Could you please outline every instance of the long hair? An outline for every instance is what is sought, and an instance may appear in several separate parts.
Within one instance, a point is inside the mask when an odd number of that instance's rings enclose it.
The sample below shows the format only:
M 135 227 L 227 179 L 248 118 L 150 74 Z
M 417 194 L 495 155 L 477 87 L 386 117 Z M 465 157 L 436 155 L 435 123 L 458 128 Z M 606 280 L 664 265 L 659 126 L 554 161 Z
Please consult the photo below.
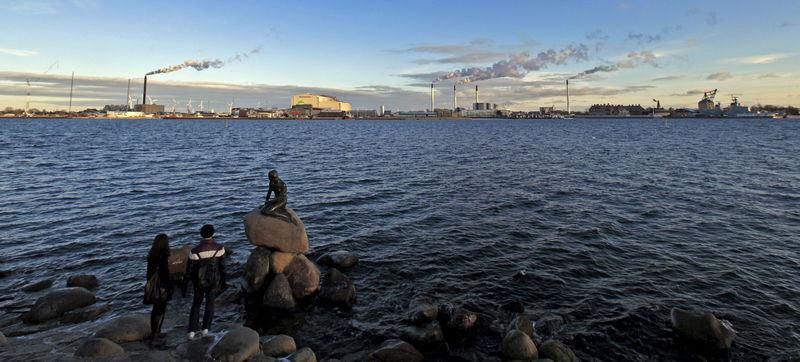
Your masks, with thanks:
M 169 239 L 167 235 L 162 233 L 157 235 L 154 239 L 152 246 L 148 254 L 148 259 L 155 260 L 163 255 L 164 256 L 169 256 Z

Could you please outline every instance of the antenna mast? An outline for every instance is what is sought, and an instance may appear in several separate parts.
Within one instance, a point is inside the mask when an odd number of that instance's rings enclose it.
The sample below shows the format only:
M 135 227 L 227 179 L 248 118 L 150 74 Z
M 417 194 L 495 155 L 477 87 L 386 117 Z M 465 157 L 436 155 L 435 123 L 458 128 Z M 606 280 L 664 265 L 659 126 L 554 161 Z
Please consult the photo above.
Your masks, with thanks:
M 68 110 L 68 114 L 71 114 L 71 110 L 73 94 L 74 78 L 74 72 L 73 70 L 71 78 L 70 93 L 69 103 Z

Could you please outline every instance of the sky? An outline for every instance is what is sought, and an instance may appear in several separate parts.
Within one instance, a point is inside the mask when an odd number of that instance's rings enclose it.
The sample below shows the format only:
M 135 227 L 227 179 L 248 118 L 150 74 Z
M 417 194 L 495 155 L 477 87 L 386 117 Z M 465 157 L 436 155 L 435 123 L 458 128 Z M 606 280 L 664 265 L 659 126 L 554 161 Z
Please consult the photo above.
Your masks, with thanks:
M 131 79 L 131 96 L 141 103 L 144 74 L 188 62 L 197 66 L 148 76 L 148 94 L 155 102 L 180 111 L 203 102 L 206 110 L 227 110 L 232 103 L 234 107 L 289 107 L 291 95 L 308 92 L 333 95 L 358 109 L 421 110 L 430 108 L 430 84 L 436 80 L 436 108 L 454 108 L 453 85 L 457 86 L 458 106 L 468 108 L 475 97 L 474 85 L 480 86 L 480 101 L 496 103 L 510 110 L 535 110 L 546 105 L 566 109 L 565 80 L 570 79 L 571 109 L 580 111 L 596 103 L 653 105 L 657 98 L 663 107 L 695 107 L 705 91 L 718 89 L 716 100 L 725 106 L 735 94 L 742 104 L 800 105 L 800 0 L 656 1 L 590 0 L 580 1 L 497 0 L 493 1 L 307 1 L 299 2 L 255 0 L 226 1 L 0 0 L 0 107 L 51 109 L 68 108 L 71 75 L 74 71 L 73 110 L 127 102 L 127 84 Z

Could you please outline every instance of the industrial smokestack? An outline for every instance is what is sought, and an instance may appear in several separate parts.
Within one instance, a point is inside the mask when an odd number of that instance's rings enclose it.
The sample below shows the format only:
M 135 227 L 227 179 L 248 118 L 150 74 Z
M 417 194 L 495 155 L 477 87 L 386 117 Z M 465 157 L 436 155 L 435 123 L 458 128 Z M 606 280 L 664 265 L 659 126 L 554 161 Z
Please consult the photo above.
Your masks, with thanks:
M 140 104 L 145 104 L 146 100 L 147 84 L 147 75 L 145 75 L 144 78 L 143 95 L 142 99 L 142 103 Z
M 568 116 L 571 112 L 570 111 L 569 92 L 569 79 L 567 79 L 566 82 L 566 88 L 567 110 L 567 114 Z
M 475 102 L 476 104 L 479 103 L 479 98 L 478 85 L 476 85 L 475 88 Z
M 434 112 L 435 110 L 435 98 L 434 87 L 434 83 L 431 83 L 431 112 Z
M 454 106 L 453 110 L 456 111 L 458 107 L 457 106 L 457 91 L 456 86 L 454 83 L 453 90 L 454 88 L 453 98 L 454 102 Z

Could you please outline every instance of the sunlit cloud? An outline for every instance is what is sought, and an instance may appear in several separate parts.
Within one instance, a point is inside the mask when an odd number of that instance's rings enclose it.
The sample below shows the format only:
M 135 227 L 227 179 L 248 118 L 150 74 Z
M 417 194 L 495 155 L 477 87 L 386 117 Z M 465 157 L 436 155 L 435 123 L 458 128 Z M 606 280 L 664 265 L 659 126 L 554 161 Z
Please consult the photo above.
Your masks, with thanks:
M 0 48 L 0 53 L 23 57 L 25 56 L 29 56 L 38 55 L 39 53 L 38 51 L 24 50 L 5 48 Z
M 771 54 L 766 54 L 753 56 L 734 58 L 730 58 L 722 61 L 728 63 L 749 64 L 769 64 L 774 62 L 778 60 L 794 56 L 794 53 L 775 53 Z

